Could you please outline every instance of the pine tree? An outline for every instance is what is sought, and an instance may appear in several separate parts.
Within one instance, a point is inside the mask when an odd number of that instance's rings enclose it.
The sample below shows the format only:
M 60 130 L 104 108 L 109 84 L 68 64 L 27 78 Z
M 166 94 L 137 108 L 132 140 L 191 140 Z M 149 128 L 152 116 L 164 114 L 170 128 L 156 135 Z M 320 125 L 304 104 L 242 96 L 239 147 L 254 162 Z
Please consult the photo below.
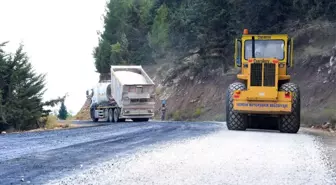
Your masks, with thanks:
M 66 120 L 68 115 L 68 114 L 65 104 L 64 106 L 64 102 L 62 102 L 61 105 L 58 116 L 58 118 L 62 120 Z
M 169 10 L 166 4 L 162 4 L 158 10 L 157 9 L 157 14 L 155 17 L 154 21 L 150 35 L 150 43 L 152 47 L 152 48 L 156 48 L 157 52 L 162 53 L 163 53 L 165 49 L 169 46 L 168 38 L 169 32 L 168 34 L 169 29 L 168 18 L 168 12 Z
M 140 64 L 153 63 L 154 61 L 152 57 L 152 49 L 149 45 L 149 42 L 147 36 L 152 26 L 151 24 L 154 19 L 151 12 L 155 0 L 142 0 L 138 1 L 130 0 L 111 0 L 107 5 L 107 11 L 104 20 L 104 29 L 103 33 L 99 33 L 99 39 L 98 46 L 94 48 L 93 55 L 95 62 L 96 71 L 102 74 L 110 73 L 110 65 L 127 64 Z
M 6 51 L 0 49 L 0 87 L 1 91 L 0 98 L 1 101 L 0 106 L 0 130 L 11 128 L 17 129 L 19 130 L 38 126 L 37 121 L 43 112 L 43 106 L 42 97 L 45 91 L 45 74 L 37 74 L 34 70 L 25 52 L 23 52 L 23 46 L 21 45 L 14 54 L 4 52 Z M 5 46 L 6 42 L 0 45 L 0 48 Z

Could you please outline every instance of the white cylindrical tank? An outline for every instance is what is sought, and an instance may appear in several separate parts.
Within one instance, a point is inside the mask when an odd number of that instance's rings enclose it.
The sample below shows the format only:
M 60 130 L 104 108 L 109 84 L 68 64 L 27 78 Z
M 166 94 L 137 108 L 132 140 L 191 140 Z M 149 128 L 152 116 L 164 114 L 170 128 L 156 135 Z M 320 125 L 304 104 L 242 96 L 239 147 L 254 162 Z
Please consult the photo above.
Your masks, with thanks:
M 99 104 L 103 102 L 107 102 L 112 98 L 111 93 L 111 83 L 107 82 L 103 82 L 105 83 L 99 83 L 93 88 L 93 92 L 92 103 L 96 103 Z

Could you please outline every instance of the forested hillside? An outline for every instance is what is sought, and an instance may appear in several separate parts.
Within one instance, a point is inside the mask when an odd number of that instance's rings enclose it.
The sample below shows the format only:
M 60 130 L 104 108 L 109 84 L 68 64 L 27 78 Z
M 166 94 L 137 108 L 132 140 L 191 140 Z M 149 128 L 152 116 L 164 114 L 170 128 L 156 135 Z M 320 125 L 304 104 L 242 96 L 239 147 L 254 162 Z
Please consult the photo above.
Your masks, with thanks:
M 301 76 L 307 75 L 303 72 L 325 64 L 330 59 L 332 46 L 335 45 L 336 38 L 334 22 L 336 18 L 336 1 L 321 0 L 184 0 L 111 0 L 107 3 L 104 29 L 99 35 L 99 44 L 94 48 L 93 53 L 97 72 L 102 74 L 101 79 L 108 78 L 107 74 L 111 64 L 139 64 L 147 66 L 158 85 L 157 94 L 159 98 L 167 99 L 170 106 L 170 118 L 179 119 L 188 119 L 197 118 L 222 120 L 224 111 L 224 94 L 226 88 L 235 78 L 236 71 L 232 70 L 233 60 L 233 44 L 234 38 L 242 34 L 243 29 L 247 28 L 253 33 L 287 33 L 295 38 L 295 51 L 296 67 L 293 73 L 299 84 L 303 83 Z M 315 105 L 316 101 L 311 99 L 317 94 L 303 92 L 304 100 L 311 102 L 307 106 Z M 303 62 L 314 59 L 314 65 L 308 66 Z M 311 71 L 310 80 L 315 81 L 315 71 Z M 324 101 L 336 101 L 328 95 Z M 324 70 L 331 70 L 331 65 Z
M 190 49 L 199 48 L 201 53 L 205 54 L 212 49 L 216 48 L 221 49 L 222 57 L 218 62 L 219 63 L 232 61 L 232 47 L 233 38 L 242 33 L 243 28 L 247 28 L 254 33 L 272 33 L 282 32 L 287 22 L 292 21 L 308 22 L 317 18 L 328 19 L 335 19 L 336 11 L 336 2 L 327 0 L 260 0 L 258 1 L 252 0 L 146 0 L 112 0 L 107 4 L 104 30 L 100 35 L 99 44 L 94 50 L 95 65 L 98 72 L 103 73 L 109 72 L 109 64 L 143 64 L 154 63 L 158 57 L 164 57 L 168 50 L 182 54 Z

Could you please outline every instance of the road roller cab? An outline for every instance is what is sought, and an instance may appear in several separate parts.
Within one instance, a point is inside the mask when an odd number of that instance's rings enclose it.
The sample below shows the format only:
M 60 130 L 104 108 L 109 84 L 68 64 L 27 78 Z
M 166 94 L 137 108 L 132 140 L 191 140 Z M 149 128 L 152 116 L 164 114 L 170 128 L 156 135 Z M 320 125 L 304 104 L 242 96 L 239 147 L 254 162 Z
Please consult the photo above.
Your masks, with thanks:
M 277 118 L 278 127 L 281 132 L 296 133 L 300 126 L 300 96 L 299 87 L 295 84 L 290 82 L 290 75 L 287 74 L 287 69 L 293 66 L 293 39 L 289 38 L 286 34 L 263 35 L 249 34 L 246 28 L 241 38 L 235 40 L 235 53 L 234 58 L 236 67 L 241 68 L 240 72 L 237 76 L 238 82 L 230 84 L 227 91 L 226 110 L 227 125 L 230 130 L 245 130 L 249 124 L 250 117 L 271 116 Z

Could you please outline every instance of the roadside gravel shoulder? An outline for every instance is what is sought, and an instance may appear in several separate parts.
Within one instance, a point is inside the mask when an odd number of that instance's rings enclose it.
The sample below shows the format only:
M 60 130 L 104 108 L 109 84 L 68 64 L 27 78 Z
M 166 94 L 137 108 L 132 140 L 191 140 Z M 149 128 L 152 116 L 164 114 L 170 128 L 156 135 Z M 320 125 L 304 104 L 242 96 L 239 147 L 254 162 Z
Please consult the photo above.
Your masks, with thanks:
M 300 132 L 302 132 L 306 134 L 315 136 L 324 146 L 325 147 L 323 147 L 327 156 L 329 165 L 331 169 L 335 169 L 336 172 L 336 133 L 318 129 L 302 127 L 301 129 L 300 127 Z
M 305 133 L 314 135 L 319 136 L 323 136 L 336 137 L 336 132 L 332 132 L 320 129 L 311 128 L 307 127 L 302 127 L 301 126 L 300 131 Z

